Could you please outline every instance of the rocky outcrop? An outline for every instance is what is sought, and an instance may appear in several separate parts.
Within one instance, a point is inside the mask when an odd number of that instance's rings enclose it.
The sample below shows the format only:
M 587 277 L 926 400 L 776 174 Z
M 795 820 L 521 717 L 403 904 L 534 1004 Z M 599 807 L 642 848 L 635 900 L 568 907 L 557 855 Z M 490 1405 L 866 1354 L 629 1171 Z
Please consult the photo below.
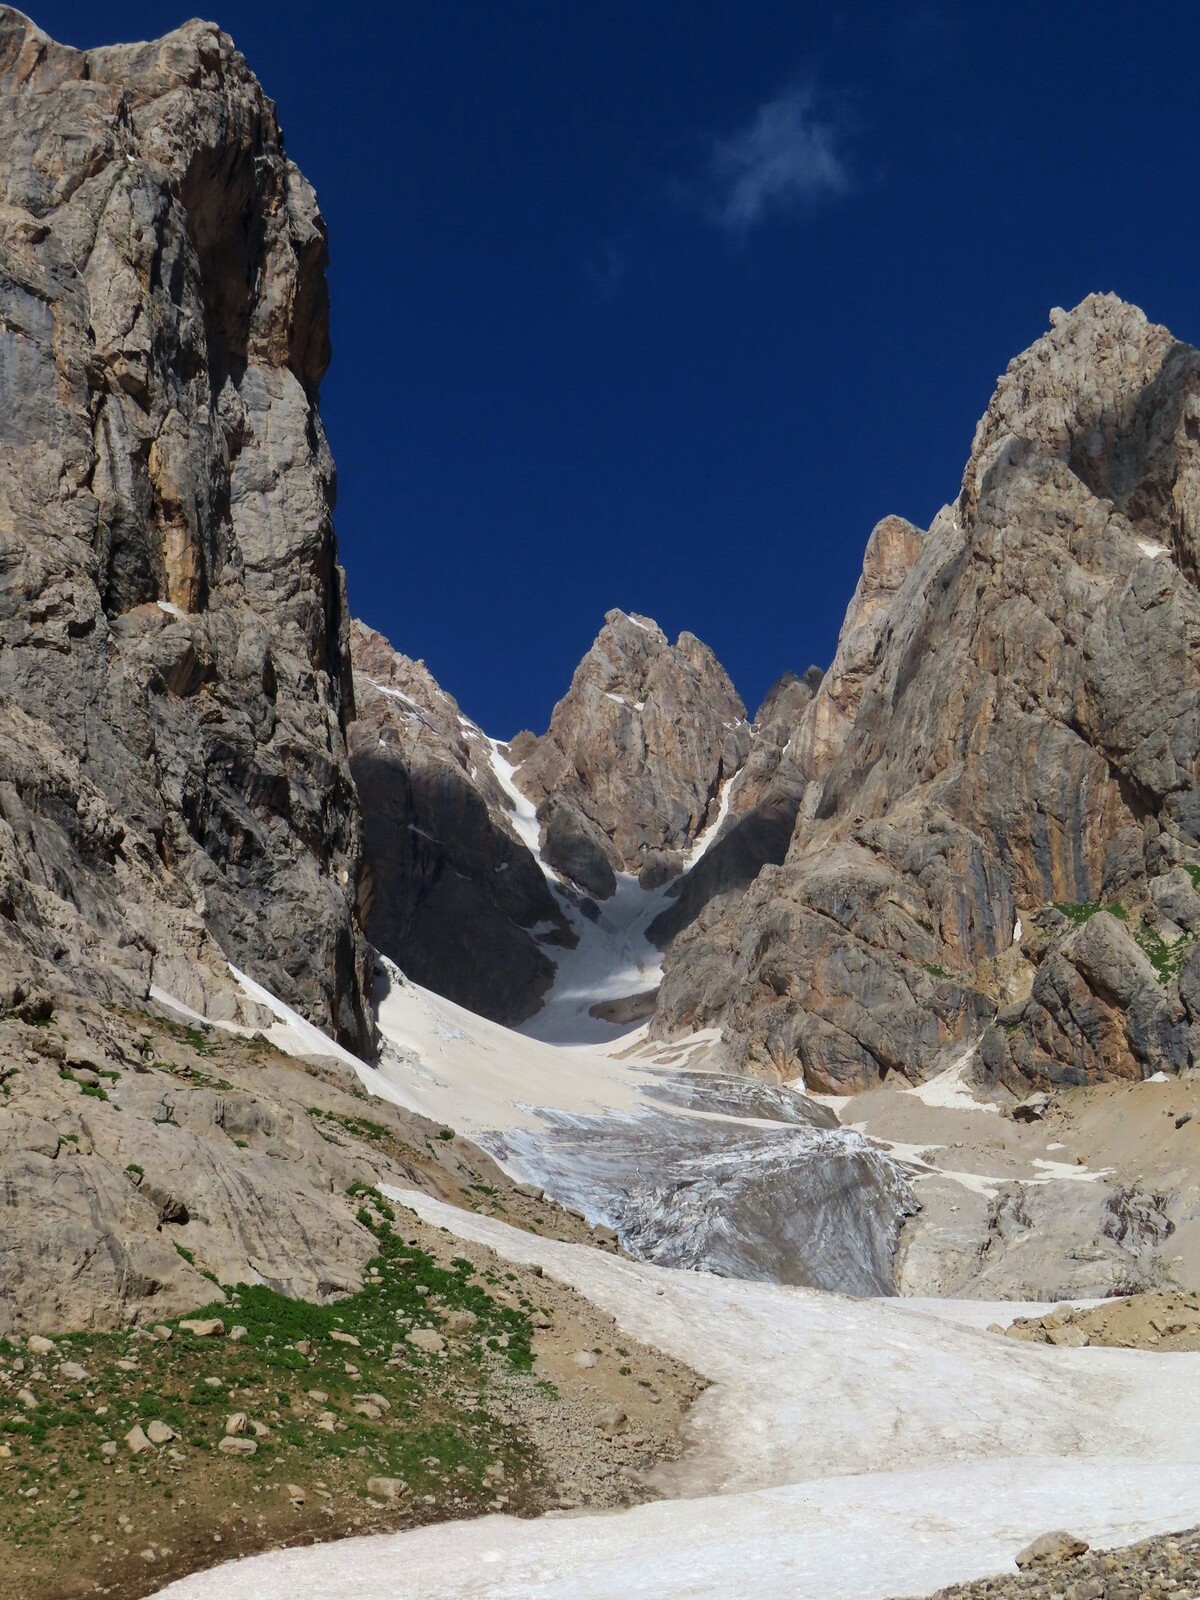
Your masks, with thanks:
M 920 1079 L 952 1041 L 981 1032 L 1006 1004 L 982 1057 L 1004 1081 L 1077 1082 L 1186 1066 L 1194 1051 L 1180 979 L 1191 935 L 1163 907 L 1188 902 L 1177 870 L 1200 856 L 1200 651 L 1197 473 L 1200 355 L 1114 296 L 1092 296 L 1071 313 L 1054 312 L 1051 331 L 1009 367 L 977 432 L 961 495 L 922 538 L 903 524 L 881 523 L 833 665 L 794 736 L 811 779 L 783 865 L 767 867 L 739 901 L 710 909 L 673 943 L 654 1027 L 662 1034 L 720 1022 L 736 1065 L 841 1090 L 864 1087 L 893 1071 Z M 1111 902 L 1127 912 L 1128 933 L 1104 925 L 1071 942 L 1071 916 L 1055 940 L 1033 941 L 1026 961 L 1020 930 L 1055 901 L 1074 913 Z
M 1 936 L 103 998 L 145 994 L 153 982 L 215 1016 L 237 1009 L 227 958 L 359 1050 L 369 1048 L 367 952 L 354 920 L 360 837 L 343 731 L 352 709 L 345 601 L 331 518 L 333 469 L 316 405 L 328 353 L 324 227 L 311 188 L 286 156 L 274 108 L 225 34 L 195 21 L 153 44 L 78 52 L 53 43 L 20 13 L 0 7 L 0 818 Z
M 801 678 L 788 673 L 769 692 L 755 718 L 747 761 L 730 780 L 725 798 L 725 816 L 708 848 L 669 890 L 671 904 L 650 923 L 647 935 L 663 949 L 707 907 L 740 894 L 754 881 L 765 864 L 781 865 L 786 856 L 797 816 L 809 786 L 809 776 L 795 744 L 794 733 L 806 724 L 805 716 L 823 680 L 820 669 L 813 667 Z
M 212 1302 L 214 1286 L 259 1283 L 309 1301 L 326 1302 L 359 1289 L 379 1242 L 362 1223 L 357 1189 L 385 1183 L 420 1189 L 456 1203 L 502 1208 L 505 1217 L 578 1239 L 587 1226 L 520 1193 L 478 1148 L 381 1099 L 365 1104 L 355 1069 L 330 1056 L 301 1060 L 280 1053 L 260 1034 L 248 1038 L 178 1019 L 167 1009 L 113 1008 L 63 990 L 24 990 L 7 985 L 0 995 L 0 1338 L 53 1330 L 144 1325 Z
M 517 784 L 536 806 L 545 860 L 597 899 L 612 896 L 618 872 L 636 873 L 648 885 L 660 884 L 680 869 L 686 851 L 717 816 L 723 784 L 740 769 L 751 743 L 743 705 L 712 652 L 690 633 L 682 633 L 673 647 L 654 621 L 614 610 L 573 676 L 569 691 L 555 707 L 547 733 L 535 741 L 525 734 L 515 746 Z
M 546 947 L 574 941 L 541 867 L 515 828 L 514 797 L 502 787 L 498 774 L 506 769 L 503 756 L 437 684 L 424 665 L 398 654 L 382 636 L 356 621 L 350 630 L 358 717 L 350 732 L 351 765 L 363 808 L 365 856 L 362 909 L 370 942 L 417 982 L 495 1020 L 514 1025 L 535 1011 L 555 971 Z

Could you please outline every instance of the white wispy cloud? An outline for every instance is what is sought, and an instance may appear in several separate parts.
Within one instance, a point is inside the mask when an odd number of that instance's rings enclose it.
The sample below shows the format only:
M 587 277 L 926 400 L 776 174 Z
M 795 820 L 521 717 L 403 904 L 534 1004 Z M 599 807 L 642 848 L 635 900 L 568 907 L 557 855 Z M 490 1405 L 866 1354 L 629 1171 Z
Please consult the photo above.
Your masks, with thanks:
M 806 216 L 821 202 L 845 193 L 851 188 L 850 174 L 842 148 L 843 136 L 837 121 L 821 104 L 812 85 L 796 84 L 757 108 L 747 125 L 727 137 L 714 141 L 707 166 L 707 212 L 713 222 L 730 233 L 744 233 L 769 216 Z

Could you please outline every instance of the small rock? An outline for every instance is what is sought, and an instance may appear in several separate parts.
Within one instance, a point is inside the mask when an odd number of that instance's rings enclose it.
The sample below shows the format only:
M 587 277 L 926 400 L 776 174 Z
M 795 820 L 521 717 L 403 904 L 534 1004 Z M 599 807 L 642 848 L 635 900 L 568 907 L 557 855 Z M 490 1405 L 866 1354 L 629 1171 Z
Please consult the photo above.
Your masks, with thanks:
M 354 1406 L 354 1412 L 368 1419 L 378 1421 L 383 1417 L 383 1412 L 379 1407 L 368 1401 L 359 1401 Z
M 331 1331 L 330 1338 L 335 1342 L 358 1348 L 362 1346 L 358 1338 L 348 1333 L 336 1329 Z
M 123 1358 L 117 1360 L 115 1364 L 118 1369 L 125 1372 L 134 1372 L 139 1370 L 139 1363 L 133 1359 Z
M 173 1330 L 165 1324 L 156 1324 L 151 1330 L 153 1337 L 161 1342 L 169 1342 L 173 1336 Z
M 612 1408 L 597 1414 L 596 1425 L 599 1430 L 609 1435 L 613 1435 L 625 1431 L 628 1425 L 628 1419 L 626 1413 L 619 1408 Z
M 289 1483 L 286 1487 L 286 1491 L 289 1499 L 293 1505 L 302 1506 L 306 1501 L 306 1491 L 300 1486 Z
M 181 1320 L 179 1325 L 182 1330 L 190 1333 L 197 1337 L 216 1337 L 224 1335 L 225 1329 L 223 1321 L 217 1317 L 210 1319 L 189 1319 Z
M 148 1563 L 153 1563 L 157 1558 L 155 1550 L 150 1546 L 140 1552 L 141 1558 Z
M 1049 1341 L 1052 1345 L 1069 1348 L 1081 1348 L 1089 1345 L 1089 1338 L 1080 1328 L 1069 1325 L 1049 1332 Z
M 117 1455 L 119 1448 L 117 1442 L 109 1440 L 101 1444 L 100 1448 L 102 1456 L 110 1460 Z
M 36 1396 L 27 1388 L 22 1387 L 17 1392 L 17 1399 L 22 1406 L 27 1409 L 35 1409 L 38 1403 Z
M 312 1341 L 306 1339 L 296 1340 L 293 1347 L 298 1353 L 306 1357 L 311 1357 L 313 1353 L 313 1346 Z
M 322 1404 L 328 1401 L 328 1393 L 319 1389 L 309 1389 L 306 1393 L 309 1398 L 318 1403 Z
M 140 1425 L 135 1425 L 124 1437 L 126 1445 L 131 1452 L 136 1455 L 144 1454 L 153 1452 L 154 1447 L 147 1435 Z
M 86 1381 L 89 1375 L 86 1369 L 78 1363 L 68 1361 L 61 1363 L 58 1370 L 61 1376 L 71 1381 L 80 1382 Z
M 447 1331 L 453 1334 L 465 1333 L 478 1324 L 478 1318 L 476 1314 L 468 1310 L 448 1310 L 443 1316 L 443 1324 Z
M 1049 1094 L 1040 1091 L 1012 1108 L 1013 1121 L 1030 1123 L 1044 1120 L 1047 1111 L 1051 1103 Z
M 326 1411 L 319 1414 L 314 1425 L 317 1429 L 331 1434 L 337 1431 L 337 1418 L 335 1413 Z
M 145 1431 L 150 1442 L 155 1445 L 168 1444 L 178 1436 L 170 1426 L 160 1419 L 154 1419 L 148 1425 Z
M 575 1351 L 571 1359 L 576 1366 L 586 1369 L 596 1368 L 598 1361 L 597 1356 L 591 1351 Z
M 368 1493 L 378 1498 L 390 1501 L 395 1501 L 408 1492 L 408 1486 L 404 1481 L 396 1478 L 384 1476 L 373 1476 L 368 1479 L 367 1484 Z
M 222 1453 L 240 1456 L 252 1456 L 257 1453 L 258 1445 L 255 1440 L 247 1438 L 231 1436 L 226 1436 L 219 1441 L 218 1448 Z
M 1018 1569 L 1023 1570 L 1055 1564 L 1086 1553 L 1090 1547 L 1086 1542 L 1066 1531 L 1056 1530 L 1040 1536 L 1019 1552 L 1015 1558 Z
M 225 1424 L 225 1436 L 232 1436 L 245 1434 L 249 1424 L 249 1420 L 245 1412 L 237 1412 L 228 1417 Z
M 228 1337 L 232 1341 L 237 1342 L 245 1339 L 248 1335 L 248 1329 L 242 1325 L 235 1325 L 230 1329 Z
M 48 1355 L 54 1353 L 56 1349 L 55 1343 L 47 1338 L 36 1334 L 29 1336 L 26 1342 L 26 1347 L 29 1352 L 35 1355 Z
M 445 1351 L 445 1342 L 441 1334 L 432 1328 L 420 1328 L 412 1331 L 406 1337 L 406 1342 L 425 1353 L 440 1354 Z

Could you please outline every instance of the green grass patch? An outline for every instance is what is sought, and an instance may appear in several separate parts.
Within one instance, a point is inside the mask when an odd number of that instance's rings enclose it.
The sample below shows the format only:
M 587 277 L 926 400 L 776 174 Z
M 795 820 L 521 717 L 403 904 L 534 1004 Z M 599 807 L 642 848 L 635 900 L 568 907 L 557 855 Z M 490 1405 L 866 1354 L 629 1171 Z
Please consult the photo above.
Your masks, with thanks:
M 392 1131 L 383 1125 L 364 1117 L 353 1117 L 337 1113 L 318 1107 L 310 1107 L 308 1113 L 315 1121 L 338 1126 L 355 1138 L 373 1143 L 377 1143 L 392 1137 Z
M 1083 926 L 1096 914 L 1104 908 L 1100 902 L 1054 902 L 1052 906 L 1077 927 Z
M 290 1299 L 263 1285 L 242 1285 L 183 1318 L 163 1319 L 173 1335 L 166 1341 L 133 1331 L 57 1335 L 55 1357 L 35 1364 L 17 1344 L 0 1338 L 0 1369 L 34 1390 L 39 1405 L 26 1412 L 0 1390 L 0 1439 L 10 1450 L 0 1474 L 0 1538 L 11 1551 L 33 1551 L 41 1540 L 72 1540 L 90 1550 L 89 1502 L 96 1504 L 94 1531 L 111 1540 L 111 1491 L 115 1486 L 143 1541 L 164 1498 L 201 1482 L 221 1508 L 274 1494 L 287 1482 L 330 1487 L 343 1507 L 365 1506 L 369 1476 L 400 1477 L 410 1488 L 399 1513 L 424 1520 L 426 1495 L 447 1515 L 472 1515 L 492 1508 L 497 1494 L 496 1463 L 504 1467 L 503 1489 L 530 1493 L 542 1474 L 529 1442 L 485 1400 L 492 1386 L 532 1370 L 532 1328 L 526 1311 L 498 1302 L 470 1260 L 457 1256 L 446 1266 L 396 1233 L 393 1209 L 376 1189 L 356 1185 L 359 1220 L 374 1236 L 376 1249 L 362 1290 L 334 1303 Z M 425 1354 L 404 1340 L 415 1327 L 442 1327 L 444 1313 L 468 1309 L 476 1319 L 468 1333 L 450 1336 L 444 1354 Z M 122 1440 L 132 1428 L 155 1420 L 166 1422 L 178 1438 L 134 1463 Z M 258 1427 L 254 1456 L 230 1457 L 218 1450 L 229 1414 L 243 1411 Z M 238 1340 L 193 1334 L 180 1325 L 191 1318 L 219 1317 L 246 1330 Z M 55 1376 L 62 1361 L 79 1362 L 88 1376 L 77 1383 Z M 120 1445 L 112 1466 L 99 1447 L 108 1440 Z M 22 1492 L 38 1486 L 38 1516 Z M 194 1253 L 177 1244 L 180 1256 L 194 1264 Z

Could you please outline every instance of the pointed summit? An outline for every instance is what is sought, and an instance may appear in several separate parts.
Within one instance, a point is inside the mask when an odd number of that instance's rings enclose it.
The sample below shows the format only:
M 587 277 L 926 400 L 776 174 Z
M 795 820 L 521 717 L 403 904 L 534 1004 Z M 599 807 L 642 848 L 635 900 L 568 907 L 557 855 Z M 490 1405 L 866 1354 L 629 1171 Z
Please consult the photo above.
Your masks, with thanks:
M 676 859 L 715 817 L 723 784 L 744 762 L 751 742 L 744 706 L 713 652 L 692 634 L 682 633 L 673 646 L 653 620 L 614 609 L 574 674 L 570 688 L 554 710 L 549 727 L 517 768 L 517 783 L 536 805 L 544 833 L 544 859 L 601 899 L 613 894 L 616 872 L 632 872 L 659 879 L 676 869 Z

